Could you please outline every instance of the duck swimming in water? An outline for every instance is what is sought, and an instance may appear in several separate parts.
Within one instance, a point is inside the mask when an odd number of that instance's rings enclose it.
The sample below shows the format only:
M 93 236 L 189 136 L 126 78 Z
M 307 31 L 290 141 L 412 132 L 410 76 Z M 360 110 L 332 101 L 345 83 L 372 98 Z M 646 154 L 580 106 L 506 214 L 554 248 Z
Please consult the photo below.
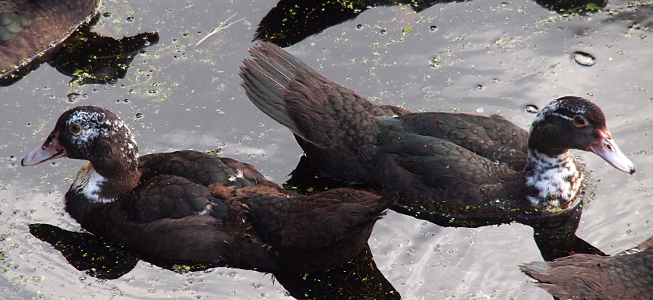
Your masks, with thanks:
M 370 184 L 376 188 L 400 193 L 400 200 L 393 209 L 443 225 L 471 227 L 512 222 L 533 216 L 554 215 L 576 206 L 582 197 L 583 172 L 569 150 L 575 149 L 593 152 L 619 170 L 631 174 L 635 174 L 635 166 L 617 147 L 606 125 L 605 116 L 597 105 L 581 97 L 567 96 L 554 100 L 540 111 L 528 132 L 498 115 L 486 116 L 464 113 L 431 112 L 415 113 L 396 106 L 374 104 L 351 90 L 321 75 L 292 55 L 272 43 L 263 42 L 249 50 L 254 58 L 244 60 L 241 75 L 247 96 L 255 106 L 294 133 L 299 144 L 321 175 L 347 182 Z
M 31 166 L 53 159 L 65 157 L 88 161 L 79 172 L 65 197 L 66 210 L 86 230 L 124 245 L 141 254 L 160 259 L 196 262 L 223 263 L 229 266 L 269 272 L 288 272 L 299 273 L 320 271 L 340 265 L 355 257 L 366 245 L 375 223 L 396 200 L 396 196 L 389 194 L 382 196 L 349 188 L 334 189 L 305 196 L 286 190 L 267 180 L 251 165 L 227 158 L 213 156 L 195 151 L 180 151 L 139 156 L 137 145 L 129 128 L 117 115 L 105 109 L 91 106 L 80 106 L 64 112 L 44 142 L 20 161 L 23 166 Z

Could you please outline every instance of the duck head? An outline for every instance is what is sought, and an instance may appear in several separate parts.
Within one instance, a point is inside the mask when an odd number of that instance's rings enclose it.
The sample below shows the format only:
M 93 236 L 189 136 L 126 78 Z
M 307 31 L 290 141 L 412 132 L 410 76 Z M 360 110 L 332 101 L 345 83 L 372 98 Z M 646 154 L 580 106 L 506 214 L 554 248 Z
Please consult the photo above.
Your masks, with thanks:
M 553 101 L 541 110 L 532 124 L 529 140 L 529 149 L 551 157 L 557 156 L 571 149 L 576 149 L 593 152 L 617 169 L 632 175 L 636 170 L 634 165 L 620 150 L 612 138 L 603 113 L 598 106 L 586 99 L 580 97 L 566 96 Z
M 137 185 L 140 175 L 138 168 L 138 148 L 133 136 L 126 124 L 115 114 L 105 109 L 92 106 L 81 106 L 66 111 L 61 115 L 52 131 L 47 137 L 45 141 L 21 160 L 21 166 L 30 166 L 54 159 L 65 157 L 90 161 L 80 171 L 70 190 L 82 192 L 90 202 L 110 202 L 129 191 Z

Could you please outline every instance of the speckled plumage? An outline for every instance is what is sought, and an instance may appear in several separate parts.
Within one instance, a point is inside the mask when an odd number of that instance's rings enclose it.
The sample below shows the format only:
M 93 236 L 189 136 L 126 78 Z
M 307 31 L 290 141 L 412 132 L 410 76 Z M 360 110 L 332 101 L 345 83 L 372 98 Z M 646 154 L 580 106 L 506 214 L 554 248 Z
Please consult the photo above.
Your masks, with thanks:
M 578 254 L 548 262 L 535 262 L 519 266 L 523 272 L 536 280 L 538 286 L 544 289 L 554 296 L 561 299 L 601 299 L 605 300 L 636 299 L 653 299 L 653 238 L 651 238 L 635 248 L 624 251 L 614 256 L 605 256 L 586 254 Z
M 365 246 L 375 223 L 396 200 L 394 195 L 378 196 L 368 192 L 346 188 L 334 189 L 305 196 L 286 190 L 267 180 L 251 165 L 190 150 L 145 155 L 139 158 L 137 145 L 125 123 L 108 110 L 90 106 L 82 106 L 64 112 L 44 143 L 23 159 L 22 165 L 34 165 L 50 159 L 64 157 L 88 160 L 66 194 L 66 211 L 90 232 L 123 244 L 146 256 L 162 259 L 226 264 L 230 266 L 274 272 L 314 272 L 337 266 L 355 257 Z
M 263 42 L 249 50 L 254 58 L 244 60 L 241 75 L 247 96 L 262 111 L 291 130 L 315 167 L 323 175 L 344 181 L 368 184 L 380 189 L 399 192 L 401 199 L 394 209 L 423 219 L 452 220 L 454 226 L 477 226 L 512 222 L 522 216 L 558 213 L 577 204 L 582 192 L 582 171 L 568 152 L 570 148 L 593 151 L 622 171 L 634 173 L 634 167 L 612 142 L 603 114 L 596 105 L 585 99 L 568 96 L 553 101 L 535 118 L 530 134 L 502 117 L 440 112 L 414 113 L 402 108 L 372 103 L 351 90 L 324 77 L 290 54 L 270 43 Z M 560 161 L 557 166 L 545 166 L 552 161 Z M 602 152 L 612 152 L 606 159 Z

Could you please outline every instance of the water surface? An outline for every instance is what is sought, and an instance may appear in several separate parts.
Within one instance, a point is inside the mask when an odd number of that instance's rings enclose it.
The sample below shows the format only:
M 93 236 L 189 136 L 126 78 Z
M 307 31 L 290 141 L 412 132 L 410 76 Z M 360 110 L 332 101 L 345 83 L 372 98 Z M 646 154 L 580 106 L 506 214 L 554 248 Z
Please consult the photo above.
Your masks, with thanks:
M 206 151 L 220 149 L 222 154 L 254 165 L 273 182 L 285 183 L 302 153 L 289 131 L 257 110 L 247 99 L 240 85 L 238 71 L 258 24 L 277 1 L 105 1 L 101 18 L 92 31 L 117 39 L 145 32 L 158 32 L 160 41 L 132 60 L 126 76 L 113 84 L 68 85 L 71 79 L 45 64 L 12 86 L 0 87 L 0 254 L 0 299 L 78 299 L 83 297 L 152 299 L 287 298 L 285 289 L 268 274 L 227 268 L 180 274 L 141 262 L 129 273 L 116 280 L 99 280 L 71 267 L 58 251 L 29 233 L 28 224 L 45 223 L 76 231 L 80 227 L 64 211 L 62 197 L 83 161 L 63 160 L 28 168 L 19 167 L 19 160 L 47 136 L 60 112 L 77 105 L 98 105 L 116 112 L 132 127 L 142 154 L 183 149 Z M 535 115 L 526 111 L 527 104 L 542 107 L 559 96 L 574 95 L 587 97 L 602 106 L 614 139 L 639 169 L 634 177 L 617 171 L 592 154 L 575 151 L 592 176 L 591 189 L 577 235 L 610 255 L 638 244 L 653 234 L 651 223 L 653 212 L 650 129 L 652 100 L 653 64 L 651 33 L 653 7 L 639 2 L 611 1 L 604 10 L 592 14 L 564 16 L 528 1 L 474 0 L 460 3 L 436 4 L 417 13 L 408 6 L 378 7 L 366 10 L 355 19 L 333 26 L 286 49 L 323 74 L 378 103 L 400 105 L 415 111 L 459 111 L 486 114 L 499 113 L 526 129 Z M 517 270 L 518 264 L 542 259 L 532 237 L 532 228 L 518 224 L 478 228 L 446 228 L 392 212 L 377 224 L 369 243 L 379 269 L 405 299 L 552 299 Z M 235 19 L 246 18 L 195 46 L 208 32 L 237 12 Z M 588 53 L 595 59 L 593 67 L 575 62 L 576 52 Z M 81 95 L 71 102 L 67 95 L 73 93 Z

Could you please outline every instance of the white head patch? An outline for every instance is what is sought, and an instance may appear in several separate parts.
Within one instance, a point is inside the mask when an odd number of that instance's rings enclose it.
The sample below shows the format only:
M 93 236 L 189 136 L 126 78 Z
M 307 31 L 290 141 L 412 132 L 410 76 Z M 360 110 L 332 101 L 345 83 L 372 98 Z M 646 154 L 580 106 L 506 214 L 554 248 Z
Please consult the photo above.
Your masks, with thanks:
M 79 124 L 83 129 L 71 139 L 71 142 L 80 148 L 89 147 L 92 140 L 99 137 L 110 138 L 113 143 L 123 143 L 120 145 L 116 145 L 125 159 L 129 164 L 138 159 L 137 144 L 132 133 L 123 120 L 117 117 L 109 117 L 104 112 L 79 110 L 72 113 L 66 121 L 67 127 L 73 124 Z

